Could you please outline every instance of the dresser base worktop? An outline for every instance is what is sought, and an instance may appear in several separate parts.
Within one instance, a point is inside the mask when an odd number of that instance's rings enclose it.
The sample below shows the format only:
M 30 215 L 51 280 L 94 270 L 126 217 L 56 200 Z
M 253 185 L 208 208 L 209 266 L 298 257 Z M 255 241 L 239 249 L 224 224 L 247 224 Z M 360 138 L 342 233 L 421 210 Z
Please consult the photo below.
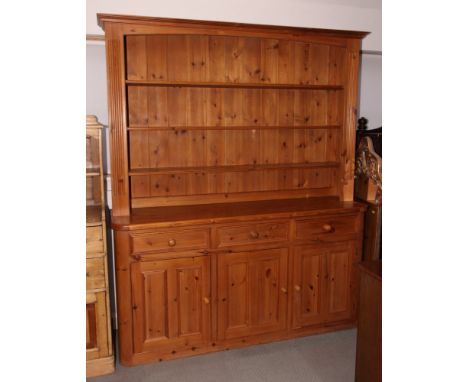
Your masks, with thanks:
M 174 206 L 133 209 L 130 216 L 112 217 L 112 228 L 118 230 L 132 230 L 136 229 L 162 226 L 198 223 L 197 224 L 233 221 L 250 217 L 254 219 L 262 219 L 270 217 L 283 217 L 329 213 L 347 213 L 366 209 L 364 204 L 353 202 L 341 202 L 338 197 L 319 197 L 252 201 L 244 202 L 222 203 L 203 205 Z

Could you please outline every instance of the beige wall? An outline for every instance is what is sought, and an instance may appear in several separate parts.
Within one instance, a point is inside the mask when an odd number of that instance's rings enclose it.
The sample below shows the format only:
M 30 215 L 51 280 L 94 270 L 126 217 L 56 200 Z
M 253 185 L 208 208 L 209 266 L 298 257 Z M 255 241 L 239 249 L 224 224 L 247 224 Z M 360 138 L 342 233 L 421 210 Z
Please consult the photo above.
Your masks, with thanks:
M 368 129 L 374 129 L 382 126 L 382 55 L 377 55 L 363 54 L 361 57 L 361 71 L 360 86 L 359 117 L 364 116 L 369 120 L 368 125 Z
M 102 34 L 103 32 L 97 24 L 96 19 L 96 13 L 108 13 L 147 16 L 151 16 L 239 22 L 278 25 L 368 31 L 372 33 L 363 40 L 363 50 L 381 50 L 381 28 L 382 24 L 381 9 L 381 0 L 131 0 L 87 0 L 87 34 Z
M 108 121 L 107 114 L 107 92 L 106 83 L 107 79 L 106 75 L 105 50 L 104 44 L 93 44 L 88 41 L 86 53 L 86 113 L 96 115 L 101 123 L 107 125 Z

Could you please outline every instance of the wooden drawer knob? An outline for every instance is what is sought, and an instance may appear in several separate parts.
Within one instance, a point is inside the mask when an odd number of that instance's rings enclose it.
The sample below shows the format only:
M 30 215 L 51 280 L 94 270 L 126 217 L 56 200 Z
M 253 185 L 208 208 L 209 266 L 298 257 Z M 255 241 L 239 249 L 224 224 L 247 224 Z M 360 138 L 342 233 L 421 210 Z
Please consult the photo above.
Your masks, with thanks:
M 295 285 L 294 288 L 296 291 L 300 291 L 301 290 L 301 286 L 299 285 Z
M 250 237 L 253 239 L 257 239 L 259 237 L 259 233 L 256 231 L 251 231 L 250 233 Z
M 324 224 L 322 227 L 323 231 L 328 232 L 333 232 L 334 230 L 333 226 L 329 224 Z
M 173 247 L 176 245 L 176 240 L 174 239 L 169 239 L 168 242 L 168 246 Z
M 204 297 L 203 300 L 205 304 L 209 304 L 210 303 L 210 299 L 208 297 Z
M 281 291 L 286 294 L 287 293 L 287 289 L 283 287 L 282 286 Z

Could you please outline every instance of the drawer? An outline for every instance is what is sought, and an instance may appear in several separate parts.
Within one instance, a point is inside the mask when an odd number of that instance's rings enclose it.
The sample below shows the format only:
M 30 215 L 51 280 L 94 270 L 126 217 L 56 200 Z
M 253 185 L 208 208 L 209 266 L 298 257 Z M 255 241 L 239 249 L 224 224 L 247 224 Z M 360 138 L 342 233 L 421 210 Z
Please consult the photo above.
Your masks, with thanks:
M 202 229 L 165 230 L 164 231 L 142 232 L 140 233 L 136 232 L 131 234 L 132 252 L 144 252 L 157 251 L 178 250 L 199 248 L 203 249 L 209 247 L 209 230 L 204 228 Z
M 288 240 L 288 229 L 289 225 L 288 222 L 269 222 L 267 223 L 246 224 L 221 227 L 216 229 L 216 241 L 218 247 L 224 247 L 234 245 L 241 245 L 257 243 L 264 243 Z
M 357 232 L 357 218 L 354 214 L 353 216 L 327 216 L 296 221 L 296 239 L 308 239 L 314 236 L 321 235 L 328 235 L 335 236 L 343 234 L 351 234 Z
M 97 289 L 101 289 L 106 287 L 105 273 L 105 260 L 104 256 L 99 258 L 86 259 L 86 286 L 87 290 Z
M 104 252 L 103 234 L 103 230 L 102 226 L 98 226 L 94 227 L 86 227 L 86 249 L 87 253 L 100 253 Z

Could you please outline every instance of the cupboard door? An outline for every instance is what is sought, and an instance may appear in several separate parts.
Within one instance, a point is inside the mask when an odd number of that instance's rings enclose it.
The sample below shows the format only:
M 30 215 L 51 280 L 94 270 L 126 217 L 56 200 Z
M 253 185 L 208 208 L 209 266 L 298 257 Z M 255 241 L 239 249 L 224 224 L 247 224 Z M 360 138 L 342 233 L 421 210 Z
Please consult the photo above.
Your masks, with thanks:
M 352 310 L 351 291 L 351 274 L 353 265 L 354 247 L 352 241 L 331 246 L 327 252 L 327 271 L 326 276 L 327 278 L 326 321 L 335 321 L 347 319 L 351 317 Z
M 92 293 L 88 292 L 86 298 L 86 359 L 90 360 L 107 356 L 109 354 L 107 317 L 106 294 L 105 290 L 100 292 Z
M 282 330 L 286 325 L 287 283 L 287 267 L 288 249 L 269 249 L 225 254 L 219 255 L 218 260 L 218 339 L 225 339 L 235 338 Z
M 187 346 L 196 346 L 209 340 L 210 326 L 210 292 L 209 257 L 195 257 L 146 262 L 138 262 L 131 265 L 134 338 L 134 352 L 158 351 L 163 353 Z
M 351 276 L 354 247 L 350 242 L 329 245 L 296 247 L 294 252 L 293 287 L 293 327 L 296 328 L 304 326 L 318 324 L 323 322 L 344 320 L 350 318 L 352 313 L 351 294 Z
M 323 247 L 306 246 L 302 247 L 296 247 L 294 252 L 293 279 L 293 327 L 297 328 L 302 326 L 316 324 L 324 321 L 326 302 L 326 253 Z

